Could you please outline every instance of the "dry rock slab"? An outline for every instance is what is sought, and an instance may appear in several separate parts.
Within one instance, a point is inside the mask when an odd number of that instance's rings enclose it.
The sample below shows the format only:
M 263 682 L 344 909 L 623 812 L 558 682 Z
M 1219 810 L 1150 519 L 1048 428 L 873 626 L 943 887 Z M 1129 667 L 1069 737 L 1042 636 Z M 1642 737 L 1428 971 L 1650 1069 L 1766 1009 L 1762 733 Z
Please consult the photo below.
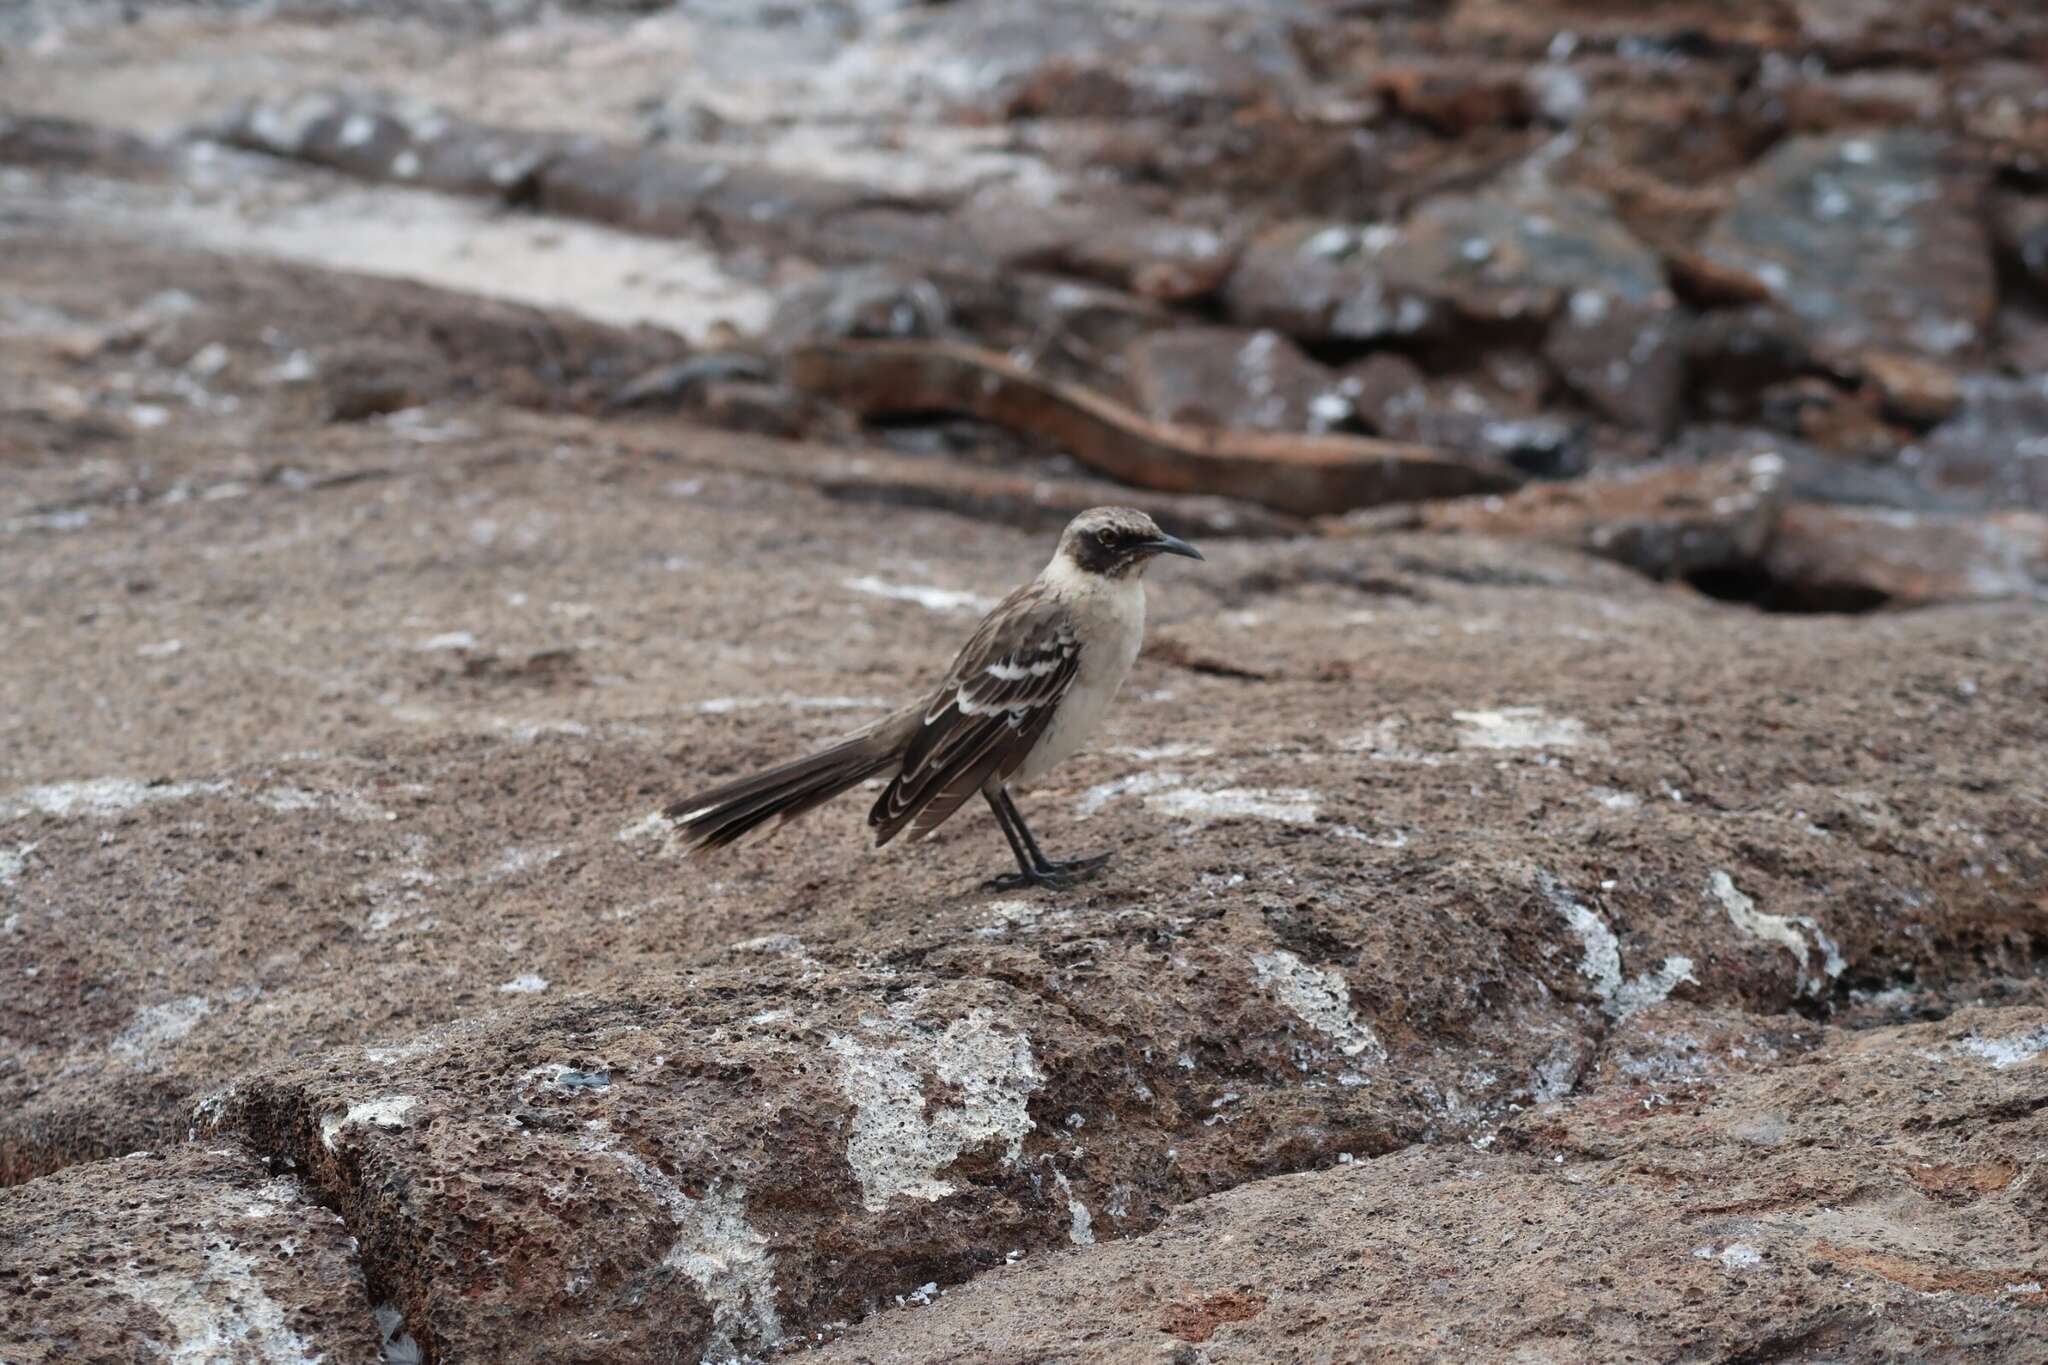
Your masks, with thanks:
M 203 1361 L 242 1365 L 373 1359 L 380 1340 L 352 1239 L 338 1215 L 317 1203 L 302 1180 L 290 1172 L 278 1174 L 245 1149 L 218 1142 L 145 1151 L 82 1166 L 0 1192 L 0 1358 L 17 1363 Z M 394 1313 L 387 1340 L 400 1333 Z
M 2048 1107 L 2048 1014 L 2038 1009 L 1968 1010 L 1938 1024 L 1831 1036 L 1824 1047 L 1767 1070 L 1729 1073 L 1707 1084 L 1622 1086 L 1529 1112 L 1485 1149 L 1426 1148 L 1248 1186 L 1180 1209 L 1152 1234 L 1001 1268 L 928 1304 L 882 1314 L 818 1353 L 833 1363 L 990 1360 L 1275 1362 L 1468 1359 L 1738 1360 L 1794 1355 L 1863 1360 L 2042 1360 L 2043 1116 Z

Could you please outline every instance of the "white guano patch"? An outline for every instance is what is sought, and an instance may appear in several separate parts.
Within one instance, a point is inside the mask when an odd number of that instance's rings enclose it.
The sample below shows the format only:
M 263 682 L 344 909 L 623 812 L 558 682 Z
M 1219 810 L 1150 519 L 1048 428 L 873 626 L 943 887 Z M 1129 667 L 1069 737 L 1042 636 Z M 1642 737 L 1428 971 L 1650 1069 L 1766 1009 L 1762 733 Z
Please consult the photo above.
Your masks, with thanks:
M 0 848 L 0 886 L 13 886 L 25 870 L 28 858 L 39 848 L 39 843 L 24 843 L 11 850 Z
M 1093 1245 L 1095 1241 L 1092 1231 L 1092 1216 L 1086 1206 L 1076 1195 L 1066 1174 L 1053 1164 L 1051 1157 L 1047 1156 L 1045 1160 L 1067 1204 L 1070 1218 L 1069 1239 L 1073 1245 Z
M 160 1065 L 162 1053 L 182 1040 L 213 1010 L 206 996 L 193 995 L 141 1008 L 124 1029 L 110 1041 L 108 1051 L 112 1057 L 138 1070 L 153 1071 Z
M 843 580 L 843 586 L 854 591 L 891 600 L 910 602 L 935 612 L 951 614 L 983 614 L 997 605 L 996 599 L 972 592 L 921 585 L 889 583 L 872 575 Z
M 108 777 L 34 787 L 22 790 L 0 805 L 0 817 L 16 819 L 35 812 L 61 818 L 107 818 L 147 804 L 222 793 L 231 785 L 225 781 L 148 783 L 124 778 Z
M 1098 814 L 1112 802 L 1126 795 L 1142 795 L 1178 787 L 1185 781 L 1184 776 L 1177 772 L 1156 770 L 1132 774 L 1093 786 L 1083 792 L 1075 808 L 1077 817 L 1085 819 Z
M 171 1331 L 171 1339 L 143 1338 L 153 1355 L 174 1365 L 208 1365 L 221 1361 L 252 1359 L 275 1365 L 316 1365 L 322 1358 L 303 1337 L 291 1329 L 280 1306 L 269 1295 L 256 1272 L 256 1260 L 216 1231 L 208 1230 L 200 1275 L 155 1276 L 131 1264 L 111 1275 L 118 1291 L 151 1310 Z
M 1695 1248 L 1692 1255 L 1701 1260 L 1717 1260 L 1727 1269 L 1733 1271 L 1753 1269 L 1763 1264 L 1765 1259 L 1764 1255 L 1749 1243 L 1736 1241 L 1718 1250 L 1709 1245 Z
M 1833 941 L 1810 916 L 1777 916 L 1758 910 L 1753 899 L 1739 890 L 1726 870 L 1715 870 L 1709 878 L 1709 891 L 1724 908 L 1732 922 L 1739 930 L 1758 940 L 1783 946 L 1793 954 L 1798 970 L 1798 991 L 1803 994 L 1819 994 L 1829 981 L 1840 975 L 1846 964 Z M 1821 975 L 1809 977 L 1808 972 L 1813 947 L 1818 947 L 1821 955 Z M 1809 945 L 1802 928 L 1813 936 L 1813 945 Z
M 1598 914 L 1575 899 L 1567 888 L 1545 873 L 1538 878 L 1541 889 L 1581 943 L 1583 953 L 1578 972 L 1589 980 L 1605 1012 L 1618 1021 L 1665 999 L 1681 982 L 1697 982 L 1689 956 L 1668 956 L 1656 972 L 1625 979 L 1618 938 Z
M 701 1199 L 690 1199 L 669 1176 L 637 1154 L 620 1147 L 606 1120 L 590 1120 L 580 1143 L 586 1151 L 617 1161 L 645 1191 L 654 1196 L 674 1225 L 675 1237 L 661 1264 L 690 1278 L 713 1311 L 713 1328 L 702 1357 L 707 1361 L 749 1357 L 778 1344 L 785 1338 L 778 1307 L 774 1262 L 767 1239 L 745 1219 L 745 1188 L 713 1182 Z
M 500 984 L 497 988 L 499 993 L 510 994 L 536 994 L 546 991 L 551 983 L 547 979 L 535 973 L 527 972 Z
M 911 1021 L 912 1002 L 894 1005 L 889 1018 L 865 1017 L 862 1028 L 879 1039 L 834 1035 L 827 1043 L 839 1065 L 841 1091 L 856 1111 L 847 1156 L 869 1212 L 881 1212 L 900 1197 L 933 1201 L 956 1193 L 956 1185 L 938 1175 L 965 1153 L 992 1141 L 1002 1143 L 1008 1162 L 1020 1159 L 1023 1138 L 1035 1127 L 1027 1111 L 1028 1096 L 1044 1082 L 1026 1037 L 1001 1026 L 992 1011 L 982 1007 L 936 1032 Z M 961 1096 L 956 1104 L 928 1110 L 922 1075 L 928 1069 Z
M 1457 742 L 1460 748 L 1490 750 L 1536 750 L 1577 748 L 1588 742 L 1584 723 L 1575 718 L 1551 715 L 1539 707 L 1523 706 L 1488 710 L 1453 711 L 1452 716 L 1460 727 Z
M 883 698 L 836 695 L 806 696 L 784 692 L 769 696 L 726 696 L 710 698 L 690 704 L 688 709 L 700 714 L 730 714 L 738 711 L 780 707 L 801 711 L 888 710 L 891 703 Z
M 1974 1034 L 1961 1043 L 1963 1049 L 1989 1062 L 1994 1069 L 2002 1070 L 2025 1063 L 2048 1051 L 2048 1025 L 2025 1033 L 2002 1039 L 1989 1039 Z
M 1205 824 L 1227 819 L 1248 818 L 1295 824 L 1313 824 L 1317 818 L 1319 793 L 1300 788 L 1246 788 L 1233 787 L 1208 790 L 1176 788 L 1145 796 L 1145 805 L 1167 815 Z
M 1257 983 L 1272 994 L 1280 1004 L 1322 1034 L 1335 1040 L 1344 1056 L 1385 1060 L 1385 1049 L 1371 1028 L 1357 1016 L 1343 975 L 1333 968 L 1316 968 L 1289 951 L 1278 949 L 1252 957 Z
M 322 1144 L 330 1151 L 336 1150 L 336 1138 L 349 1127 L 368 1126 L 387 1131 L 403 1131 L 407 1126 L 407 1116 L 419 1103 L 413 1096 L 393 1095 L 377 1098 L 354 1105 L 344 1113 L 323 1117 L 321 1125 Z
M 617 842 L 629 845 L 655 840 L 664 840 L 677 828 L 678 822 L 670 818 L 660 811 L 655 811 L 622 827 L 615 836 Z

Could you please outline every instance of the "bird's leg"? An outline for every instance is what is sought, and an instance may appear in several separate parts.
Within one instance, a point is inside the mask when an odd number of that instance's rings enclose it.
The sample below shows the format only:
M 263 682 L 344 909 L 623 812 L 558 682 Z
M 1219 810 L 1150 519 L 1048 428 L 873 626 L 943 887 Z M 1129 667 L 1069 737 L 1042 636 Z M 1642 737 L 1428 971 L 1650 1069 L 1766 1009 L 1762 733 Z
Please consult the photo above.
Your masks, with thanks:
M 993 785 L 984 789 L 984 794 L 1018 863 L 1019 872 L 1013 876 L 998 877 L 989 884 L 995 889 L 1014 889 L 1018 886 L 1033 884 L 1039 875 L 1039 863 L 1031 855 L 1031 851 L 1012 824 L 998 795 L 1001 787 Z
M 1007 790 L 996 783 L 983 791 L 1018 860 L 1020 872 L 997 878 L 991 884 L 995 890 L 1012 890 L 1032 886 L 1060 889 L 1092 877 L 1108 864 L 1112 855 L 1106 852 L 1094 857 L 1063 861 L 1050 860 L 1040 848 Z

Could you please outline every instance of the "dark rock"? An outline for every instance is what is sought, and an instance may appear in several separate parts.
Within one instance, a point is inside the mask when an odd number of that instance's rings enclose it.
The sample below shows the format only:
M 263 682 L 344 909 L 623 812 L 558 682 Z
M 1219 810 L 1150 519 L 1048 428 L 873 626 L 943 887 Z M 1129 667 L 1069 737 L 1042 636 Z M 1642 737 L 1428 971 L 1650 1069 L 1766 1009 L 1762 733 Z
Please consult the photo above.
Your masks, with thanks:
M 1749 308 L 1720 310 L 1692 320 L 1686 331 L 1687 366 L 1696 400 L 1711 416 L 1724 419 L 1755 416 L 1764 392 L 1783 383 L 1799 380 L 1824 367 L 1803 322 L 1783 308 L 1762 304 Z
M 608 400 L 607 407 L 618 409 L 674 406 L 708 384 L 730 380 L 765 381 L 771 377 L 770 367 L 761 357 L 745 352 L 712 352 L 665 364 L 645 372 L 617 390 Z
M 1564 379 L 1606 417 L 1628 428 L 1662 438 L 1677 420 L 1686 381 L 1684 320 L 1668 297 L 1656 302 L 1633 301 L 1593 289 L 1575 290 L 1545 336 L 1543 353 Z
M 780 351 L 809 341 L 869 338 L 937 338 L 948 334 L 952 311 L 944 291 L 928 276 L 908 266 L 877 264 L 827 270 L 781 291 L 766 333 L 770 346 Z
M 2008 598 L 2048 599 L 2048 517 L 2024 511 L 1965 516 L 1795 504 L 1785 509 L 1761 566 L 1777 595 L 1799 602 L 1866 606 L 1879 604 L 1906 607 L 1937 603 Z
M 799 396 L 774 384 L 735 379 L 725 379 L 708 382 L 703 390 L 701 410 L 705 422 L 722 429 L 788 438 L 799 436 L 813 425 L 805 404 Z
M 1454 298 L 1465 315 L 1488 322 L 1547 319 L 1582 292 L 1649 309 L 1668 309 L 1674 304 L 1658 256 L 1629 233 L 1600 196 L 1556 185 L 1531 171 L 1504 189 L 1481 194 L 1438 196 L 1419 206 L 1376 259 L 1396 279 L 1431 282 Z
M 1934 134 L 1910 130 L 1850 136 L 1794 138 L 1777 147 L 1743 180 L 1737 202 L 1714 226 L 1701 246 L 1706 256 L 1762 280 L 1781 304 L 1807 324 L 1820 344 L 1847 355 L 1875 347 L 1942 358 L 1969 354 L 1984 345 L 1995 301 L 1992 264 L 1980 213 L 1984 176 L 1961 165 L 1953 144 Z
M 74 120 L 0 111 L 0 164 L 45 169 L 85 169 L 103 173 L 132 175 L 164 170 L 170 160 L 162 148 L 131 134 Z
M 1652 578 L 1669 579 L 1754 563 L 1771 539 L 1783 501 L 1784 461 L 1772 453 L 1710 464 L 1666 466 L 1563 483 L 1533 484 L 1511 495 L 1433 504 L 1424 510 L 1423 525 L 1430 530 L 1531 539 L 1582 549 L 1626 564 Z
M 1599 197 L 1531 179 L 1503 193 L 1433 199 L 1417 210 L 1379 260 L 1395 279 L 1434 281 L 1468 316 L 1488 322 L 1551 321 L 1542 349 L 1563 378 L 1608 417 L 1631 428 L 1661 435 L 1674 420 L 1684 381 L 1684 348 L 1679 315 L 1658 256 L 1631 235 Z
M 1334 377 L 1277 332 L 1213 328 L 1184 328 L 1155 333 L 1136 342 L 1128 352 L 1129 380 L 1139 407 L 1160 422 L 1277 431 L 1322 431 L 1340 425 L 1352 416 L 1352 403 L 1336 389 Z
M 1230 319 L 1247 326 L 1275 328 L 1305 342 L 1360 342 L 1421 335 L 1438 329 L 1446 320 L 1442 305 L 1427 292 L 1395 282 L 1377 265 L 1375 248 L 1393 234 L 1390 228 L 1358 228 L 1340 224 L 1304 222 L 1280 226 L 1256 236 L 1244 250 L 1223 288 L 1223 305 Z
M 2048 377 L 2016 380 L 1973 375 L 1960 381 L 1958 404 L 1954 415 L 1901 452 L 1899 460 L 1930 492 L 1987 507 L 2021 507 L 2048 511 Z
M 1335 392 L 1350 401 L 1359 419 L 1370 429 L 1392 439 L 1412 441 L 1504 463 L 1538 478 L 1568 477 L 1583 471 L 1585 460 L 1582 424 L 1535 410 L 1534 406 L 1493 386 L 1465 379 L 1427 377 L 1411 360 L 1382 351 L 1343 371 Z
M 1994 196 L 1992 221 L 1997 242 L 2002 251 L 2037 285 L 2048 286 L 2048 196 L 2002 193 Z
M 1876 462 L 1888 460 L 1898 453 L 1912 437 L 1908 430 L 1885 421 L 1882 392 L 1874 385 L 1860 393 L 1825 377 L 1809 375 L 1771 386 L 1760 393 L 1756 415 L 1764 425 L 1835 454 Z

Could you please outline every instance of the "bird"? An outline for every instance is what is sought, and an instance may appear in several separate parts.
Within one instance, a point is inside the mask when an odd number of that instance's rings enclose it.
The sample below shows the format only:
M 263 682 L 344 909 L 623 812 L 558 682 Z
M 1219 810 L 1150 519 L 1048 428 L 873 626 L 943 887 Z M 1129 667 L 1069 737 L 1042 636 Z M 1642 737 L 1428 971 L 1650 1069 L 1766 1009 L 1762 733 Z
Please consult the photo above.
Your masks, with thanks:
M 1037 577 L 1010 593 L 981 621 L 935 689 L 915 702 L 820 751 L 673 802 L 662 811 L 682 852 L 695 857 L 786 825 L 853 787 L 878 777 L 887 781 L 867 817 L 879 848 L 907 830 L 914 840 L 928 835 L 978 792 L 986 799 L 1019 869 L 988 882 L 993 890 L 1064 889 L 1100 874 L 1111 853 L 1063 861 L 1048 857 L 1025 822 L 1010 789 L 1034 784 L 1086 744 L 1106 715 L 1141 647 L 1145 616 L 1144 571 L 1161 554 L 1204 559 L 1197 547 L 1162 530 L 1144 511 L 1107 505 L 1080 512 L 1065 528 L 1052 557 Z

